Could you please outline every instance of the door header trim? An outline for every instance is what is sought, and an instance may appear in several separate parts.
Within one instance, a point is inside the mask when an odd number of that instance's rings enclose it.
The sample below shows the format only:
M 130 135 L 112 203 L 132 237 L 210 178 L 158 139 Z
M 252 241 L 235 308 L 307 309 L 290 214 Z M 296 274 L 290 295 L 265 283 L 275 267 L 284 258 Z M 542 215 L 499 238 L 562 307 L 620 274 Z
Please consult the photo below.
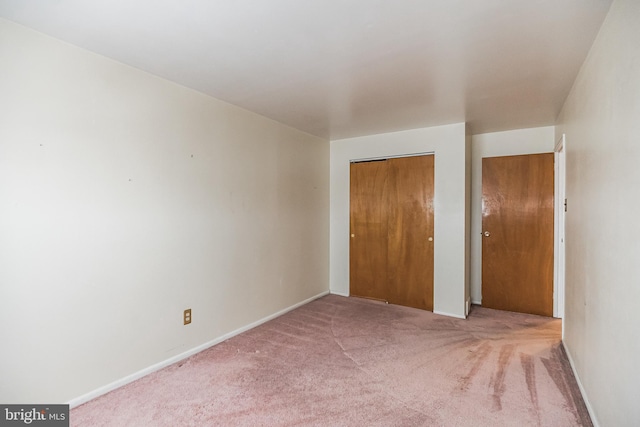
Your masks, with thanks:
M 429 155 L 433 155 L 436 153 L 433 151 L 429 152 L 411 153 L 399 155 L 385 156 L 371 157 L 369 158 L 353 159 L 348 162 L 352 163 L 356 163 L 376 161 L 382 161 L 394 158 L 399 158 L 412 157 Z

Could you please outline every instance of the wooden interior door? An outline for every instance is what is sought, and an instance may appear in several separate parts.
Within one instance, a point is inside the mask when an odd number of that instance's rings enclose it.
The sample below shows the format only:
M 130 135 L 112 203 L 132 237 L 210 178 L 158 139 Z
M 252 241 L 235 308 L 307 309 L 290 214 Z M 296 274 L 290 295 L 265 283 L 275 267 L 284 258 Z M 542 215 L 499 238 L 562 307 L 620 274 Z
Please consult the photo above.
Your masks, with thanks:
M 351 163 L 350 295 L 382 300 L 397 304 L 429 310 L 433 310 L 433 240 L 434 218 L 433 208 L 434 182 L 434 155 L 429 155 L 365 162 Z
M 387 203 L 383 202 L 388 198 L 388 167 L 387 160 L 352 163 L 350 169 L 350 295 L 387 301 L 388 294 L 387 269 L 388 228 L 387 223 Z
M 553 283 L 554 211 L 554 153 L 484 158 L 482 164 L 482 213 L 483 217 L 482 272 L 482 305 L 491 308 L 549 316 L 553 316 Z
M 388 163 L 389 175 L 388 196 L 388 252 L 387 275 L 391 291 L 388 302 L 433 311 L 433 242 L 434 220 L 433 206 L 434 188 L 434 155 L 390 159 Z

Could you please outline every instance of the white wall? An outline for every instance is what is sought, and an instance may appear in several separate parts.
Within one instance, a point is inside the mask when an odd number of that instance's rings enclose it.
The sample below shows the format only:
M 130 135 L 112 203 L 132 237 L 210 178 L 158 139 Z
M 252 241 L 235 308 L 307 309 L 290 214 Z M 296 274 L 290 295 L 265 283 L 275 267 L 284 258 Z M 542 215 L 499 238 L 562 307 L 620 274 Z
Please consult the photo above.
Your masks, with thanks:
M 482 158 L 515 155 L 554 152 L 554 128 L 552 126 L 473 135 L 472 137 L 471 196 L 471 274 L 471 299 L 474 304 L 481 304 L 482 284 Z
M 317 138 L 140 71 L 42 35 L 0 19 L 0 299 L 0 403 L 65 402 L 189 350 L 328 290 L 329 142 Z M 193 308 L 193 324 L 182 326 L 182 310 Z
M 465 262 L 465 235 L 468 229 L 465 212 L 465 205 L 468 194 L 466 190 L 466 154 L 465 123 L 413 130 L 331 141 L 331 194 L 330 287 L 332 292 L 344 295 L 349 295 L 349 165 L 351 160 L 431 152 L 435 154 L 435 186 L 434 275 L 434 312 L 465 318 L 465 290 L 468 274 L 468 268 Z
M 638 337 L 640 330 L 640 222 L 638 218 L 640 207 L 640 32 L 640 3 L 636 0 L 615 0 L 558 119 L 557 138 L 566 133 L 567 188 L 568 210 L 566 216 L 566 292 L 564 330 L 564 341 L 597 422 L 602 426 L 640 426 L 640 341 Z

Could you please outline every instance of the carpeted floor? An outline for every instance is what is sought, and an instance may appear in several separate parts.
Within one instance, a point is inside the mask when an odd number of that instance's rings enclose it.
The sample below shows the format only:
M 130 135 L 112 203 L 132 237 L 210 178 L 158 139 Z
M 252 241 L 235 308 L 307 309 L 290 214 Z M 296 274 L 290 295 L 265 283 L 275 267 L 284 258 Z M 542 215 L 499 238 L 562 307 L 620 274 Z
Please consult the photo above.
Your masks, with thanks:
M 329 295 L 204 351 L 194 356 L 73 409 L 70 416 L 72 426 L 470 426 L 592 426 L 560 341 L 561 320 L 474 307 L 467 320 L 448 318 L 428 312 L 366 300 Z

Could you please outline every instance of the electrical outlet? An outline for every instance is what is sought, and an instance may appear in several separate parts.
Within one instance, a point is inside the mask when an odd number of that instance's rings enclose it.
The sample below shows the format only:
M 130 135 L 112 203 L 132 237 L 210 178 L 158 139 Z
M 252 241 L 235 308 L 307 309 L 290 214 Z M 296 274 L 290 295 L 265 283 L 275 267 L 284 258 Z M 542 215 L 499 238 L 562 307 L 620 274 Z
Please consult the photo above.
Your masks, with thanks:
M 185 309 L 184 312 L 183 317 L 184 325 L 186 325 L 190 324 L 192 320 L 191 309 Z

